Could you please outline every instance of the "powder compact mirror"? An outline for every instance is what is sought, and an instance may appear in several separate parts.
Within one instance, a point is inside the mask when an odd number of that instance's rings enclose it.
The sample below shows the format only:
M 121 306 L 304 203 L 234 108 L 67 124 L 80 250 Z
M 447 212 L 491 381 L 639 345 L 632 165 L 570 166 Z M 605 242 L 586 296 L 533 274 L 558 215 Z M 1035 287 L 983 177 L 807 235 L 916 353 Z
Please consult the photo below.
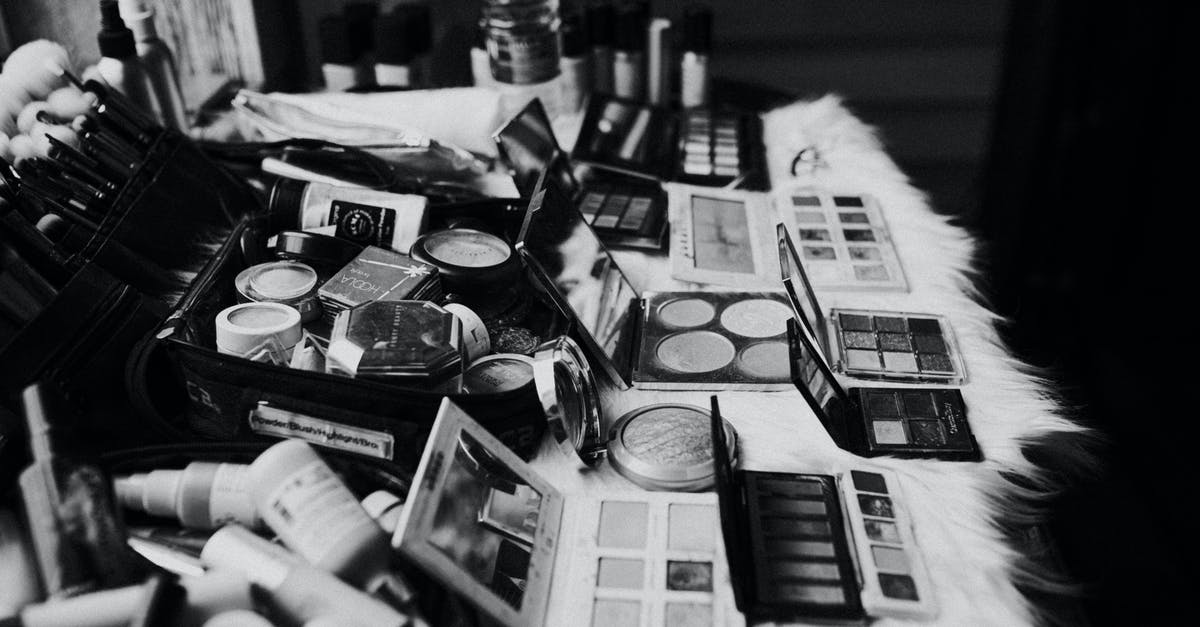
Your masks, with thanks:
M 638 294 L 579 211 L 574 210 L 555 181 L 543 171 L 526 214 L 516 246 L 532 277 L 565 316 L 575 323 L 579 341 L 608 377 L 619 386 L 666 390 L 778 390 L 790 388 L 785 326 L 793 314 L 782 292 L 666 292 Z
M 572 624 L 600 627 L 615 625 L 646 625 L 654 627 L 689 624 L 741 626 L 745 622 L 735 606 L 721 530 L 717 494 L 631 491 L 594 497 L 560 492 L 451 400 L 443 399 L 391 543 L 406 558 L 496 622 L 510 627 Z
M 966 377 L 951 325 L 945 317 L 935 315 L 897 312 L 832 309 L 828 320 L 824 314 L 786 226 L 782 223 L 776 226 L 779 259 L 782 280 L 797 317 L 803 324 L 803 329 L 831 363 L 834 370 L 856 378 L 953 384 L 965 384 Z
M 619 418 L 606 433 L 603 428 L 601 408 L 596 384 L 589 365 L 580 347 L 568 337 L 564 336 L 541 346 L 533 360 L 534 379 L 548 422 L 548 430 L 568 455 L 577 456 L 582 468 L 593 467 L 607 457 L 618 473 L 644 489 L 665 491 L 697 491 L 707 489 L 714 485 L 708 412 L 702 408 L 680 404 L 657 404 L 636 409 Z M 736 443 L 737 435 L 732 425 L 725 422 L 726 438 Z

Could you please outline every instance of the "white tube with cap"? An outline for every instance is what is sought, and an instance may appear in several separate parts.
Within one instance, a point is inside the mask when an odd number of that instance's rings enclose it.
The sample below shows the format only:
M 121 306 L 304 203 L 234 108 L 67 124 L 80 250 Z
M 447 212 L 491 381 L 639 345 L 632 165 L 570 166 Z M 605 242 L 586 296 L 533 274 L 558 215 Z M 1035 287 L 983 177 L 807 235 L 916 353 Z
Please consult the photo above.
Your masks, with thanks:
M 158 516 L 176 518 L 184 527 L 196 529 L 216 529 L 231 521 L 250 527 L 261 527 L 262 521 L 251 499 L 247 484 L 249 466 L 244 464 L 194 462 L 181 470 L 157 470 L 115 478 L 114 491 L 122 506 Z
M 292 623 L 302 624 L 321 617 L 336 617 L 344 624 L 398 627 L 415 622 L 381 601 L 354 588 L 324 570 L 305 563 L 301 557 L 256 535 L 244 527 L 228 525 L 215 533 L 202 550 L 201 559 L 211 567 L 231 569 L 242 574 L 266 593 L 275 609 Z

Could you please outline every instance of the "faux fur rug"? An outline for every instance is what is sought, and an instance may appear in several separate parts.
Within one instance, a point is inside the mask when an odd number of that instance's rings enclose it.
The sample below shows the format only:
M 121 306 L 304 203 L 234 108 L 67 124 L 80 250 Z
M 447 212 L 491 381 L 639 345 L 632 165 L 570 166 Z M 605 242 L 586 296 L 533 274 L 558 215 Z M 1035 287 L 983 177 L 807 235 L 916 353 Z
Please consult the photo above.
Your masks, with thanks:
M 885 152 L 874 132 L 833 97 L 798 103 L 764 114 L 764 133 L 773 186 L 808 183 L 835 192 L 872 194 L 880 203 L 911 287 L 910 293 L 820 292 L 823 308 L 848 307 L 942 314 L 951 320 L 966 367 L 969 382 L 961 389 L 967 404 L 969 421 L 986 458 L 980 463 L 858 458 L 836 447 L 798 392 L 724 392 L 719 394 L 723 412 L 739 431 L 742 469 L 835 473 L 876 463 L 901 473 L 904 498 L 913 519 L 917 540 L 931 570 L 941 625 L 1012 625 L 1038 622 L 1038 610 L 1017 590 L 1016 582 L 1029 579 L 1016 552 L 1007 546 L 998 522 L 1037 515 L 1028 509 L 1028 496 L 1000 475 L 1010 472 L 1037 485 L 1045 483 L 1039 469 L 1022 454 L 1022 446 L 1057 433 L 1083 430 L 1061 415 L 1049 382 L 1037 377 L 1004 348 L 995 327 L 998 317 L 981 304 L 972 283 L 972 257 L 977 246 L 967 232 L 931 210 L 925 195 L 914 187 Z M 561 490 L 596 495 L 602 490 L 635 488 L 605 464 L 598 470 L 582 473 L 548 440 L 534 465 Z M 639 290 L 688 289 L 688 285 L 670 279 L 666 258 L 621 251 L 616 257 Z M 625 411 L 651 403 L 669 401 L 706 406 L 709 393 L 632 391 L 605 395 L 605 414 L 608 425 Z M 794 178 L 790 171 L 794 156 L 805 148 L 819 153 L 821 165 Z M 572 129 L 556 126 L 562 137 L 573 137 Z

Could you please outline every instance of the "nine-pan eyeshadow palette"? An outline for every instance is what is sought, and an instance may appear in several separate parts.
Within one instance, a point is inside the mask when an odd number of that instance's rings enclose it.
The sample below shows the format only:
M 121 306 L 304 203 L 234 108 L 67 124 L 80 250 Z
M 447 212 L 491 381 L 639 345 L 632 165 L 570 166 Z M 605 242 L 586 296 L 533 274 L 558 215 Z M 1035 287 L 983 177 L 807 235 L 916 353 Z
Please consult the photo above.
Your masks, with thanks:
M 811 188 L 799 188 L 776 194 L 777 209 L 782 220 L 797 243 L 811 280 L 816 287 L 830 289 L 860 289 L 908 291 L 908 285 L 880 207 L 873 197 L 865 195 L 837 195 Z
M 705 109 L 688 109 L 680 113 L 679 154 L 679 164 L 675 179 L 699 185 L 724 185 L 740 176 L 748 176 L 761 169 L 764 156 L 762 144 L 756 139 L 762 135 L 761 122 L 757 116 L 724 111 L 713 111 Z
M 834 309 L 830 312 L 838 349 L 840 370 L 850 376 L 864 378 L 934 381 L 960 385 L 965 380 L 964 371 L 948 321 L 943 317 L 924 314 Z
M 931 583 L 922 554 L 916 544 L 913 530 L 904 505 L 897 474 L 883 469 L 857 470 L 842 475 L 840 483 L 862 576 L 861 601 L 867 613 L 874 616 L 886 616 L 918 621 L 932 621 L 938 614 Z

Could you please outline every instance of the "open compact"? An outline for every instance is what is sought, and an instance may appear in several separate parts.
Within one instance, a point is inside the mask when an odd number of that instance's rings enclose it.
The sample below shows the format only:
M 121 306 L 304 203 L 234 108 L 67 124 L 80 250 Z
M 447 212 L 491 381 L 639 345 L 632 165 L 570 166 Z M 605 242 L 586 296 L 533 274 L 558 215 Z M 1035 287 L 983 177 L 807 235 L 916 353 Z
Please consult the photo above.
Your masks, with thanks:
M 656 250 L 661 249 L 667 232 L 666 209 L 666 195 L 657 182 L 643 178 L 604 172 L 591 173 L 588 180 L 582 183 L 576 179 L 570 159 L 558 146 L 548 117 L 539 99 L 534 99 L 493 135 L 499 152 L 514 171 L 514 182 L 521 193 L 526 196 L 533 191 L 540 175 L 547 170 L 603 240 L 610 245 Z
M 709 412 L 701 408 L 680 404 L 657 404 L 636 409 L 619 418 L 606 433 L 603 428 L 597 388 L 586 358 L 576 343 L 566 336 L 542 346 L 533 360 L 534 377 L 548 422 L 549 431 L 569 455 L 577 456 L 583 467 L 596 466 L 606 457 L 621 475 L 645 489 L 664 491 L 696 491 L 708 489 L 714 484 Z M 726 438 L 736 442 L 736 430 L 725 421 Z
M 782 292 L 667 292 L 639 294 L 577 211 L 573 210 L 554 180 L 543 173 L 528 209 L 516 247 L 534 279 L 564 315 L 576 323 L 577 337 L 611 380 L 620 385 L 649 389 L 680 390 L 777 390 L 790 388 L 785 326 L 793 314 Z
M 946 318 L 930 314 L 834 309 L 826 319 L 788 230 L 783 223 L 777 226 L 777 240 L 782 280 L 796 314 L 815 345 L 820 348 L 835 370 L 856 378 L 960 384 L 966 381 L 965 373 L 950 323 Z
M 582 627 L 708 625 L 740 626 L 744 622 L 735 607 L 721 530 L 717 495 L 711 493 L 624 491 L 597 496 L 562 493 L 449 399 L 444 399 L 433 426 L 391 543 L 401 554 L 496 623 L 504 626 L 578 625 Z
M 492 234 L 469 228 L 454 228 L 429 232 L 417 239 L 409 251 L 411 258 L 437 268 L 443 291 L 465 304 L 486 321 L 495 321 L 509 318 L 528 308 L 527 295 L 519 288 L 521 265 L 512 247 L 503 239 Z

